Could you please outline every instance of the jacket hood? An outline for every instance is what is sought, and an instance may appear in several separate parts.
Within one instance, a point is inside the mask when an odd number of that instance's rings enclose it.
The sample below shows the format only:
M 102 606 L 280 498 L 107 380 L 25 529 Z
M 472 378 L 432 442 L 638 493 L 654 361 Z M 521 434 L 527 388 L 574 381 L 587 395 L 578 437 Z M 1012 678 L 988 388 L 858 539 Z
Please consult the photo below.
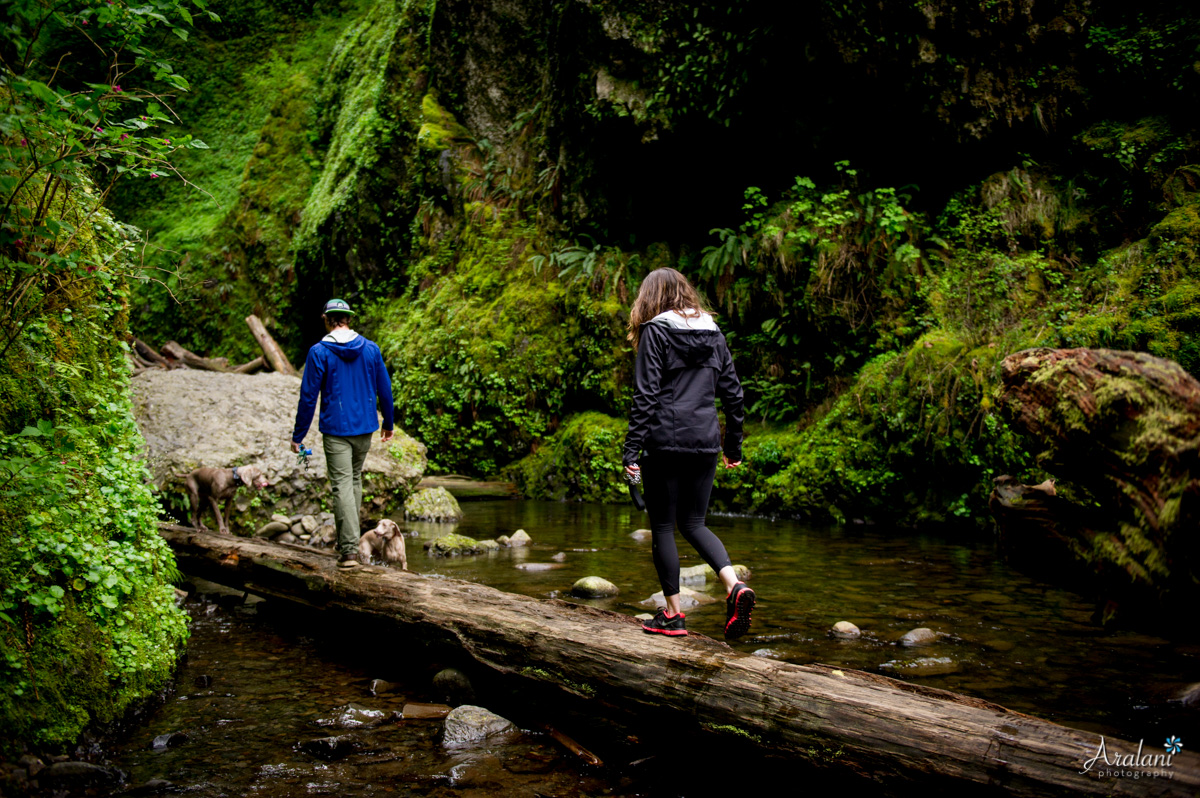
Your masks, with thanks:
M 339 342 L 328 337 L 322 339 L 321 344 L 334 353 L 342 360 L 348 363 L 357 360 L 364 350 L 366 343 L 366 339 L 362 336 L 357 336 L 350 340 L 345 342 Z
M 666 361 L 669 367 L 696 366 L 708 363 L 716 353 L 721 334 L 710 314 L 702 313 L 697 317 L 686 317 L 674 311 L 669 311 L 652 318 L 646 325 L 663 330 L 666 344 Z

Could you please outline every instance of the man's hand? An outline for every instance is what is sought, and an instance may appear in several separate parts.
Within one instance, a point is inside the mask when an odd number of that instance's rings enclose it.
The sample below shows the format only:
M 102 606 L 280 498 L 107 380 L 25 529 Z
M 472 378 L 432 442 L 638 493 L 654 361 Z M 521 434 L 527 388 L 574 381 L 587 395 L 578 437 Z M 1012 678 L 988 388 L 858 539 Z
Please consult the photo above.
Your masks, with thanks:
M 291 446 L 291 451 L 298 454 L 300 451 L 300 444 L 292 441 Z
M 722 453 L 722 460 L 724 468 L 729 469 L 735 468 L 740 466 L 742 461 L 731 461 Z
M 381 443 L 386 443 L 390 442 L 393 438 L 394 434 L 394 430 L 382 430 L 380 435 L 380 439 Z

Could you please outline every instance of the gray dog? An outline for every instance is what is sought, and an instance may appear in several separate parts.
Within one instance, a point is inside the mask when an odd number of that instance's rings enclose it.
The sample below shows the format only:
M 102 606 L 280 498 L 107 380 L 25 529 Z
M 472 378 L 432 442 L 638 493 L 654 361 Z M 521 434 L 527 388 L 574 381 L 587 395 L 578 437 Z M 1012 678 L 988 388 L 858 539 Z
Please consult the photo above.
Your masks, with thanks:
M 268 487 L 270 484 L 257 467 L 250 466 L 223 468 L 205 467 L 197 468 L 186 476 L 185 480 L 190 500 L 192 526 L 203 531 L 208 531 L 201 523 L 205 500 L 210 505 L 215 516 L 220 534 L 231 534 L 224 517 L 229 513 L 237 489 L 244 484 L 256 490 Z M 223 516 L 219 503 L 222 499 L 225 503 Z

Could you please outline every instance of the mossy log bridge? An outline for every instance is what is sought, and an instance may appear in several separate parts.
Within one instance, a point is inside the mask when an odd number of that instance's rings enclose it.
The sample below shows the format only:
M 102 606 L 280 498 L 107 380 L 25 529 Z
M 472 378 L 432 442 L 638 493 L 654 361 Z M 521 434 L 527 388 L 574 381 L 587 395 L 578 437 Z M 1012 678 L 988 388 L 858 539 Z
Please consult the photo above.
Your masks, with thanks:
M 256 594 L 293 601 L 328 612 L 353 614 L 390 631 L 454 641 L 480 664 L 502 674 L 551 683 L 608 716 L 664 718 L 664 706 L 711 730 L 732 727 L 757 738 L 764 752 L 823 767 L 844 768 L 892 786 L 898 780 L 945 780 L 1018 795 L 1057 796 L 1066 793 L 1143 796 L 1194 796 L 1200 793 L 1200 756 L 1186 751 L 1173 757 L 1169 778 L 1103 778 L 1079 772 L 1100 747 L 1101 736 L 1060 726 L 980 700 L 872 674 L 817 665 L 800 666 L 742 654 L 724 644 L 698 635 L 676 640 L 644 635 L 633 617 L 581 605 L 511 594 L 478 584 L 373 566 L 340 572 L 329 555 L 301 548 L 162 525 L 162 534 L 174 548 L 181 571 Z M 1137 752 L 1137 743 L 1108 739 L 1106 751 Z

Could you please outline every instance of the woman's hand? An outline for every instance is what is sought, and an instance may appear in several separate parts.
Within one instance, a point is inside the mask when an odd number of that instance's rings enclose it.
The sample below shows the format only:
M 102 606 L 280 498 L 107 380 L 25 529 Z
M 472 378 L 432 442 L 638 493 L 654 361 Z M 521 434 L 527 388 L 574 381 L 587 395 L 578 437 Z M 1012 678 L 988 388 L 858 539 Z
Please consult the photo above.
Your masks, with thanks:
M 743 461 L 735 461 L 731 462 L 723 453 L 722 455 L 722 461 L 724 468 L 729 469 L 735 468 L 740 466 Z
M 624 467 L 627 474 L 631 477 L 636 476 L 640 474 L 640 466 L 636 464 L 631 464 Z

